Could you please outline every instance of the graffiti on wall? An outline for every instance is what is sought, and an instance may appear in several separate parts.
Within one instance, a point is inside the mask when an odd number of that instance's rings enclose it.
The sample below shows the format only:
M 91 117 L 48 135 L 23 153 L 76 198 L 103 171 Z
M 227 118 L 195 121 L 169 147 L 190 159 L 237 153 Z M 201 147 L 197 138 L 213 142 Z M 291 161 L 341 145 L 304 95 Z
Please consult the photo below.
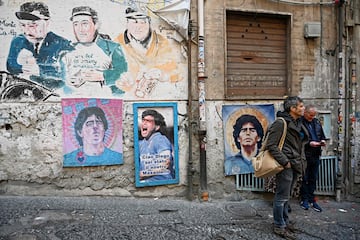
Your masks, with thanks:
M 269 104 L 267 105 L 235 105 L 223 106 L 222 112 L 224 129 L 225 157 L 225 175 L 231 175 L 253 173 L 254 171 L 251 161 L 252 157 L 256 156 L 261 147 L 264 134 L 266 133 L 268 127 L 274 120 L 274 104 Z
M 135 162 L 135 178 L 137 187 L 171 184 L 175 184 L 179 182 L 178 154 L 177 113 L 177 103 L 134 103 L 133 107 L 134 113 L 134 134 Z
M 3 76 L 0 88 L 1 92 L 1 100 L 16 100 L 24 98 L 37 100 L 46 99 L 50 96 L 69 97 L 120 97 L 124 99 L 163 99 L 174 97 L 174 92 L 187 89 L 184 80 L 187 73 L 186 57 L 181 53 L 182 43 L 161 31 L 163 25 L 171 29 L 162 18 L 156 15 L 156 11 L 169 5 L 172 1 L 157 1 L 157 5 L 149 1 L 143 1 L 138 3 L 133 1 L 101 1 L 77 1 L 75 6 L 73 1 L 65 0 L 60 2 L 49 1 L 43 2 L 24 2 L 20 1 L 18 5 L 14 3 L 0 6 L 2 14 L 0 18 L 0 38 L 2 49 L 8 49 L 0 53 L 0 70 Z M 58 4 L 63 10 L 59 11 Z
M 63 137 L 64 154 L 63 167 L 70 167 L 95 166 L 106 165 L 114 165 L 123 164 L 122 143 L 122 100 L 115 99 L 75 98 L 62 99 Z

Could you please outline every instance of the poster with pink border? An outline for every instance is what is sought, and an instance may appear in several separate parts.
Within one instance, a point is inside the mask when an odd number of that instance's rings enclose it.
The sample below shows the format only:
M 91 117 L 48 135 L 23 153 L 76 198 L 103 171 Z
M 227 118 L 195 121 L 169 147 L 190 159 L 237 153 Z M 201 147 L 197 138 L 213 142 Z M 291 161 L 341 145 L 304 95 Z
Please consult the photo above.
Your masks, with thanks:
M 74 98 L 62 99 L 63 142 L 63 167 L 70 167 L 94 166 L 111 165 L 123 164 L 122 128 L 122 112 L 123 100 L 119 99 Z

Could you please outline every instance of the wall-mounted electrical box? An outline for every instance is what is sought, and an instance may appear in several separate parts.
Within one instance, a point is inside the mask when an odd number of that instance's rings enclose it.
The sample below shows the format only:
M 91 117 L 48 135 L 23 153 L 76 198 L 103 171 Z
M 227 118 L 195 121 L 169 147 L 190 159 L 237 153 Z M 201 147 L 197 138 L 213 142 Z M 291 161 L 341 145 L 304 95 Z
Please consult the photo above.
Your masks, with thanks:
M 321 31 L 321 26 L 320 22 L 306 22 L 304 25 L 304 37 L 307 38 L 313 38 L 320 37 Z

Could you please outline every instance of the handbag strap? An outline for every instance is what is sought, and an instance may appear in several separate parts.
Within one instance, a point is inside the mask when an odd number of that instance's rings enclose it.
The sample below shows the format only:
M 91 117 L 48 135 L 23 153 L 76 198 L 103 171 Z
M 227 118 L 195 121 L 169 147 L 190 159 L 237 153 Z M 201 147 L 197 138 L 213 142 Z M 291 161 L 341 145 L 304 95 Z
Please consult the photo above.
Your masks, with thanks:
M 277 117 L 282 120 L 284 124 L 283 132 L 278 146 L 281 151 L 284 144 L 287 131 L 287 124 L 284 118 L 282 117 Z M 265 149 L 268 138 L 268 135 L 270 134 L 266 134 L 265 138 L 262 144 L 260 151 L 264 151 Z
M 284 144 L 287 131 L 287 124 L 284 118 L 280 117 L 279 117 L 283 122 L 284 123 L 284 127 L 282 135 L 278 146 L 279 146 L 279 148 L 281 151 Z

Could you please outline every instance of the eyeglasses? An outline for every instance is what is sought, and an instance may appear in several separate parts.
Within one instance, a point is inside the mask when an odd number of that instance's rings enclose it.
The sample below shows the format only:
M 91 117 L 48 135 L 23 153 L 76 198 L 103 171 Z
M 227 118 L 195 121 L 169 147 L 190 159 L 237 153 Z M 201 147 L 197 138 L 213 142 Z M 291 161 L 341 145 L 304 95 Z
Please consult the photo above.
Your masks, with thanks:
M 256 133 L 256 131 L 257 133 L 256 128 L 241 128 L 240 131 L 242 133 L 247 133 L 247 131 L 250 131 L 250 133 Z

